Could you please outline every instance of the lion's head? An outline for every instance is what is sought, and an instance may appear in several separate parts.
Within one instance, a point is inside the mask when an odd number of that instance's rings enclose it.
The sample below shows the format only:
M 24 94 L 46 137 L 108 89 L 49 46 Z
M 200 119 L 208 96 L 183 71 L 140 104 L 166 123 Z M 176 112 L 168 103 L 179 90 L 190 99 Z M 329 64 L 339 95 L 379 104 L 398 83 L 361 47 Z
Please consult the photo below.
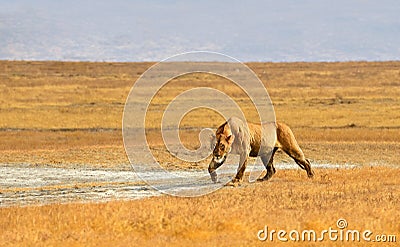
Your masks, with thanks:
M 226 159 L 228 154 L 231 150 L 234 139 L 234 136 L 231 131 L 229 125 L 225 123 L 217 129 L 216 134 L 216 143 L 213 152 L 213 156 L 209 166 L 208 169 L 209 172 L 213 181 L 216 182 L 217 178 L 217 173 L 214 171 L 224 163 Z

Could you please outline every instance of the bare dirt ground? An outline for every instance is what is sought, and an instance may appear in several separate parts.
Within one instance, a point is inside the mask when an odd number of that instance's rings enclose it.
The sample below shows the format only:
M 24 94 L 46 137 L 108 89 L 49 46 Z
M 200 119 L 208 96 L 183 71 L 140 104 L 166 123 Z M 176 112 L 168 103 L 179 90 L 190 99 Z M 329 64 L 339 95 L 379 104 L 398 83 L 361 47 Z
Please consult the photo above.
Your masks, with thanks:
M 257 240 L 257 232 L 266 225 L 275 229 L 307 229 L 322 230 L 335 225 L 338 218 L 345 218 L 349 223 L 349 229 L 371 229 L 376 234 L 396 234 L 400 238 L 400 195 L 398 151 L 400 147 L 400 62 L 295 63 L 252 63 L 248 64 L 263 81 L 274 103 L 277 119 L 290 125 L 306 155 L 315 164 L 342 164 L 343 168 L 317 169 L 316 178 L 309 181 L 300 169 L 280 169 L 270 182 L 253 184 L 245 183 L 237 188 L 224 188 L 212 194 L 197 198 L 178 198 L 166 196 L 130 201 L 115 201 L 99 203 L 65 203 L 79 200 L 79 194 L 91 196 L 96 201 L 105 198 L 116 200 L 134 197 L 135 188 L 142 186 L 141 182 L 124 177 L 132 171 L 123 149 L 121 129 L 122 112 L 125 100 L 134 82 L 152 63 L 74 63 L 52 62 L 18 62 L 0 61 L 0 162 L 4 178 L 7 171 L 23 168 L 38 172 L 44 170 L 53 174 L 42 177 L 43 182 L 30 187 L 16 181 L 0 184 L 0 199 L 3 206 L 0 210 L 0 245 L 98 245 L 209 245 L 213 246 L 271 244 Z M 186 171 L 204 169 L 208 163 L 188 164 L 175 162 L 163 149 L 159 131 L 160 112 L 176 94 L 191 87 L 210 86 L 222 90 L 235 99 L 252 118 L 252 109 L 242 92 L 219 77 L 197 75 L 179 78 L 162 91 L 150 109 L 148 120 L 150 130 L 148 135 L 153 151 L 167 167 Z M 183 119 L 182 126 L 216 128 L 221 122 L 220 116 L 200 111 Z M 196 131 L 187 131 L 181 134 L 184 141 L 189 148 L 197 148 Z M 280 164 L 292 164 L 291 159 L 278 152 L 276 162 Z M 37 206 L 40 197 L 53 197 L 50 205 Z M 72 177 L 69 181 L 67 175 L 75 171 L 87 171 L 79 179 Z M 114 177 L 103 180 L 98 176 L 109 171 Z M 58 170 L 62 173 L 67 180 L 53 179 Z M 340 246 L 344 243 L 339 241 L 321 243 Z M 118 191 L 127 197 L 114 196 Z M 344 164 L 357 166 L 349 170 Z M 147 190 L 138 191 L 146 196 Z M 97 176 L 93 181 L 90 175 Z M 10 203 L 10 198 L 17 199 Z
M 32 167 L 28 165 L 3 165 L 0 168 L 0 195 L 1 207 L 36 205 L 44 205 L 53 203 L 90 202 L 103 202 L 115 200 L 128 200 L 141 199 L 145 197 L 160 196 L 161 193 L 147 184 L 131 169 L 126 171 L 114 169 L 99 169 L 79 167 L 70 168 L 54 167 Z M 174 181 L 164 175 L 153 173 L 153 180 L 157 180 L 158 182 L 180 190 L 189 189 L 178 179 Z M 314 163 L 312 167 L 316 170 L 323 169 L 349 169 L 357 167 L 356 165 L 350 165 L 342 164 L 338 165 L 326 164 L 318 164 Z M 202 176 L 203 172 L 191 170 L 192 171 L 175 171 L 175 175 L 183 177 L 193 176 L 196 171 L 198 176 Z M 292 169 L 298 169 L 298 165 L 287 163 L 279 163 L 274 166 L 281 170 Z M 233 176 L 238 164 L 228 165 L 224 167 L 228 166 L 229 175 Z M 214 185 L 207 175 L 207 180 L 203 186 Z

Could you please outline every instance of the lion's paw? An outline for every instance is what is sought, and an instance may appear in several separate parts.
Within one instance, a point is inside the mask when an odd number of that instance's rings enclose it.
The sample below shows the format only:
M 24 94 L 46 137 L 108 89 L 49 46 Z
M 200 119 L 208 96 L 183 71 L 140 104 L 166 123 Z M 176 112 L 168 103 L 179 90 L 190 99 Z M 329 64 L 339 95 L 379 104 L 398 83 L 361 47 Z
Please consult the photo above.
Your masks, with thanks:
M 236 187 L 240 185 L 241 181 L 239 179 L 235 178 L 233 179 L 226 184 L 226 186 L 231 186 Z

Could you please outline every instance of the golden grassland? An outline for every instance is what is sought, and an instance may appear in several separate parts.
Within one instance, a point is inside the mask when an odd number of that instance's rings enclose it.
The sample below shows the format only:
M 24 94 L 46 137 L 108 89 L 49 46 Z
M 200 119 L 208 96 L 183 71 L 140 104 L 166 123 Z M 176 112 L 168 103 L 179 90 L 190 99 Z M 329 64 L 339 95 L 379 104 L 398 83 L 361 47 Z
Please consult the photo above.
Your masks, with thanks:
M 291 126 L 306 156 L 314 162 L 345 163 L 362 164 L 362 168 L 330 170 L 317 169 L 316 179 L 308 180 L 302 170 L 280 170 L 270 182 L 252 184 L 246 183 L 237 188 L 224 188 L 212 194 L 196 198 L 177 198 L 166 196 L 133 201 L 119 201 L 104 203 L 72 204 L 0 208 L 0 245 L 94 245 L 202 245 L 222 246 L 227 245 L 250 246 L 259 243 L 255 234 L 266 224 L 272 228 L 289 230 L 311 228 L 318 231 L 335 225 L 338 218 L 343 217 L 349 222 L 349 227 L 364 229 L 369 228 L 377 233 L 396 234 L 400 239 L 400 189 L 398 177 L 400 138 L 400 62 L 344 62 L 340 63 L 251 63 L 247 64 L 260 78 L 268 90 L 274 105 L 277 119 Z M 35 166 L 81 166 L 131 169 L 123 148 L 121 129 L 122 112 L 126 98 L 133 83 L 153 63 L 27 62 L 0 61 L 0 163 L 14 164 L 25 163 Z M 171 99 L 182 90 L 198 86 L 210 86 L 221 90 L 234 98 L 250 118 L 254 117 L 251 105 L 241 90 L 218 76 L 189 75 L 178 78 L 159 92 L 150 108 L 146 122 L 151 130 L 147 133 L 154 152 L 164 160 L 172 162 L 162 149 L 162 141 L 158 130 L 162 111 Z M 197 111 L 184 118 L 181 126 L 208 127 L 216 128 L 221 123 L 220 116 L 206 111 Z M 197 131 L 187 131 L 181 136 L 185 144 L 192 149 L 198 146 Z M 199 169 L 208 164 L 180 164 L 185 168 Z M 291 159 L 279 152 L 276 161 L 287 162 Z M 370 167 L 377 164 L 390 165 L 395 167 Z
M 125 101 L 131 87 L 135 81 L 153 63 L 107 63 L 29 62 L 14 62 L 0 61 L 0 107 L 1 111 L 0 128 L 3 137 L 0 141 L 0 163 L 26 163 L 54 165 L 74 163 L 96 166 L 126 167 L 128 162 L 124 154 L 121 135 L 122 114 Z M 349 62 L 345 63 L 247 63 L 261 79 L 268 90 L 275 107 L 277 119 L 290 125 L 307 153 L 316 161 L 339 162 L 367 162 L 396 163 L 393 147 L 398 147 L 400 120 L 400 62 Z M 250 102 L 239 89 L 220 77 L 191 75 L 180 77 L 161 90 L 150 107 L 146 122 L 151 129 L 159 127 L 162 111 L 171 99 L 182 90 L 198 86 L 211 86 L 221 90 L 233 97 L 250 117 L 254 116 Z M 182 120 L 182 124 L 198 127 L 217 127 L 221 122 L 217 115 L 199 111 Z M 149 141 L 159 146 L 162 142 L 160 134 L 155 131 L 149 131 Z M 197 138 L 193 143 L 193 134 L 183 137 L 187 145 L 198 145 Z M 343 158 L 335 159 L 341 153 L 345 154 Z M 334 155 L 324 150 L 335 150 Z M 377 152 L 365 152 L 370 149 Z
M 105 203 L 78 204 L 74 203 L 39 206 L 2 208 L 0 212 L 0 242 L 2 246 L 17 245 L 51 245 L 114 246 L 193 246 L 250 246 L 279 244 L 278 240 L 263 242 L 258 241 L 256 233 L 267 225 L 271 229 L 291 231 L 296 230 L 300 231 L 310 229 L 320 232 L 331 227 L 336 229 L 336 222 L 340 217 L 347 220 L 349 229 L 362 231 L 368 229 L 374 233 L 373 237 L 378 234 L 397 234 L 397 242 L 400 230 L 400 189 L 398 183 L 398 168 L 376 167 L 367 167 L 348 170 L 317 170 L 317 176 L 312 180 L 307 179 L 303 171 L 295 170 L 278 171 L 274 179 L 267 183 L 244 184 L 239 188 L 226 187 L 212 194 L 195 198 L 181 198 L 165 196 L 133 201 L 117 201 Z M 324 246 L 342 246 L 345 242 L 332 242 L 327 240 L 320 243 Z M 360 241 L 349 245 L 365 246 L 366 242 Z M 304 243 L 291 242 L 287 245 L 303 245 Z M 306 245 L 319 244 L 306 241 Z M 389 246 L 388 242 L 380 245 Z

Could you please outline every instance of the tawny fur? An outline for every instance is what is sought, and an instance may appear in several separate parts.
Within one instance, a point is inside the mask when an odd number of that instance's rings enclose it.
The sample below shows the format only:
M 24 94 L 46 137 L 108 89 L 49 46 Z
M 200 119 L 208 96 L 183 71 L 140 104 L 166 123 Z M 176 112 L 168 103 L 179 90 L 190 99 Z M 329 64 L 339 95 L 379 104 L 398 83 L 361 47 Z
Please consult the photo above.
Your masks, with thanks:
M 224 163 L 228 153 L 235 153 L 240 155 L 240 162 L 237 174 L 233 180 L 234 183 L 242 180 L 248 157 L 253 157 L 260 156 L 267 171 L 265 177 L 258 179 L 263 181 L 270 179 L 275 172 L 273 165 L 273 157 L 278 148 L 282 149 L 286 153 L 302 168 L 306 170 L 308 177 L 313 177 L 313 172 L 309 163 L 297 142 L 291 129 L 286 125 L 282 123 L 268 123 L 264 124 L 246 123 L 236 117 L 230 119 L 219 127 L 216 132 L 216 145 L 213 152 L 213 158 L 209 166 L 209 170 L 212 180 L 216 181 L 217 176 L 215 170 Z

